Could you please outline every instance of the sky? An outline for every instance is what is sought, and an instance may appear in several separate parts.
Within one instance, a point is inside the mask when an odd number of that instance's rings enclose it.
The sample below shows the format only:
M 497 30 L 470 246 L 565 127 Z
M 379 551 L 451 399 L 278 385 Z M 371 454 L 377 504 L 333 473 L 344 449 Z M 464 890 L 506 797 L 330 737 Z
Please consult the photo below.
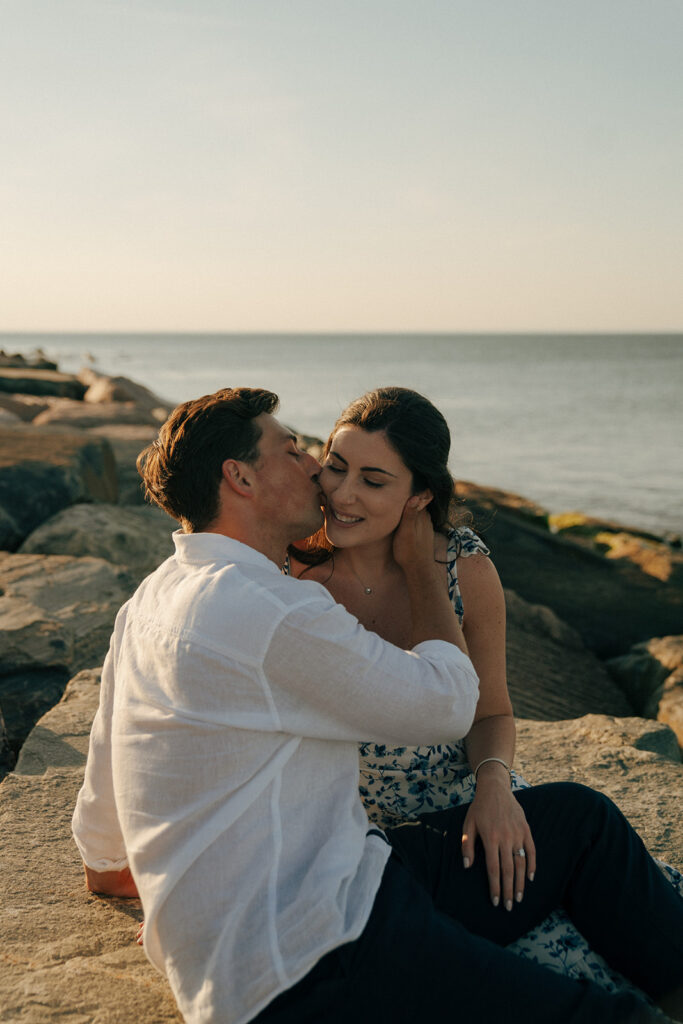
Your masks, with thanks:
M 0 0 L 0 331 L 683 331 L 683 2 L 677 0 L 17 0 Z

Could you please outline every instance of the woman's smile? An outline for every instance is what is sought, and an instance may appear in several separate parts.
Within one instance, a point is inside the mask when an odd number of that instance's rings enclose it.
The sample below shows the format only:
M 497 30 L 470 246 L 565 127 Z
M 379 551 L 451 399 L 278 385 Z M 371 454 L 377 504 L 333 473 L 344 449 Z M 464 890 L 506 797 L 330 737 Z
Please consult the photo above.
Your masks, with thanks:
M 336 522 L 343 526 L 353 526 L 363 521 L 365 517 L 347 515 L 336 510 L 332 505 L 328 503 L 328 509 L 331 515 Z

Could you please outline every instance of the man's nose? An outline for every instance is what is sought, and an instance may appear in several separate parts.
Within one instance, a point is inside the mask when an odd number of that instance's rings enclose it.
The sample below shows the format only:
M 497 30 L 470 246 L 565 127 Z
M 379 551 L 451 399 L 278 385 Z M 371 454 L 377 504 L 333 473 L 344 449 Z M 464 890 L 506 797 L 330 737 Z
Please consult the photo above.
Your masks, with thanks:
M 309 462 L 309 473 L 312 479 L 317 483 L 321 467 L 317 460 L 312 456 L 306 452 L 306 456 Z

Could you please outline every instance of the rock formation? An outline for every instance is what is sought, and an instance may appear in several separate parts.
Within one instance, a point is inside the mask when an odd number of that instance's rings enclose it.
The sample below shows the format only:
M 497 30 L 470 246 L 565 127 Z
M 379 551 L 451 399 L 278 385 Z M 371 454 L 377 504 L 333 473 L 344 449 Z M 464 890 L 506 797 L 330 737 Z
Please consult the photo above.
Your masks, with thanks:
M 141 913 L 138 901 L 108 900 L 88 895 L 69 825 L 82 775 L 91 723 L 97 706 L 99 673 L 116 613 L 142 577 L 172 552 L 173 519 L 144 504 L 134 459 L 153 438 L 171 406 L 135 382 L 86 370 L 77 377 L 61 374 L 39 354 L 34 362 L 0 352 L 0 683 L 0 849 L 1 937 L 0 1020 L 33 1024 L 59 1020 L 105 1024 L 134 1020 L 175 1023 L 181 1019 L 164 980 L 151 967 L 133 938 Z M 683 557 L 677 542 L 579 516 L 554 517 L 525 498 L 465 483 L 459 487 L 489 543 L 506 589 L 510 693 L 519 722 L 518 765 L 532 783 L 571 778 L 606 791 L 633 821 L 653 853 L 683 868 L 683 771 L 679 743 L 683 744 Z M 315 455 L 322 449 L 317 438 L 302 439 Z

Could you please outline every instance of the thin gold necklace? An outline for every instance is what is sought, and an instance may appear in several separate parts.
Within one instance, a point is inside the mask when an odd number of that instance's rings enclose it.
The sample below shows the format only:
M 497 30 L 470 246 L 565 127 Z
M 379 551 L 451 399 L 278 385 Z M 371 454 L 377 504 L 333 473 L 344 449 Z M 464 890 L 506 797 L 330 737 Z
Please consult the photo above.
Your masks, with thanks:
M 369 586 L 365 585 L 351 564 L 349 563 L 352 572 L 356 578 L 363 588 L 365 595 L 369 596 L 373 594 L 373 588 Z

